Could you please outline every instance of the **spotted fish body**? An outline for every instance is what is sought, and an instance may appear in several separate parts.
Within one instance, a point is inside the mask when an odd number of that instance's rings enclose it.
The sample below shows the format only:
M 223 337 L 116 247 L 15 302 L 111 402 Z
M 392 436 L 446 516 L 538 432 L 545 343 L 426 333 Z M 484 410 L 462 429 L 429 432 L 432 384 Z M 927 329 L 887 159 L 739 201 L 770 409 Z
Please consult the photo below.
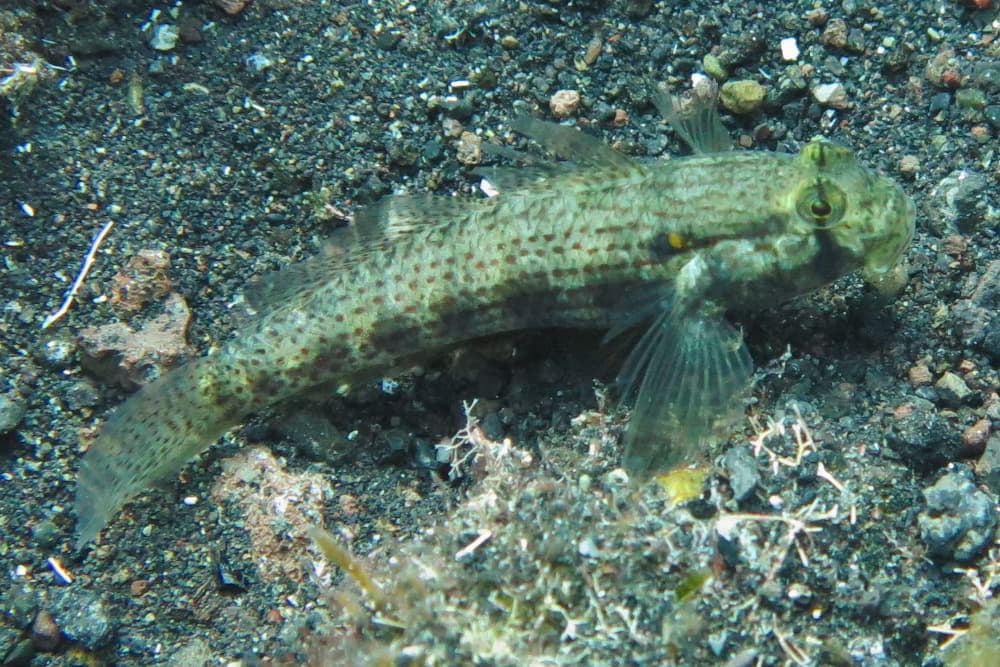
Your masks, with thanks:
M 514 126 L 558 154 L 570 154 L 581 168 L 551 166 L 483 170 L 482 174 L 502 188 L 499 195 L 482 201 L 426 196 L 392 197 L 358 216 L 355 243 L 345 252 L 308 260 L 260 291 L 269 305 L 256 322 L 216 352 L 172 372 L 132 396 L 109 420 L 81 463 L 76 505 L 80 544 L 90 541 L 124 501 L 170 474 L 252 412 L 319 385 L 357 383 L 401 367 L 411 360 L 474 337 L 525 328 L 552 327 L 611 328 L 612 335 L 633 325 L 652 321 L 623 370 L 624 392 L 636 405 L 626 438 L 626 466 L 637 473 L 684 459 L 706 437 L 715 416 L 738 408 L 753 369 L 742 338 L 722 317 L 725 310 L 767 306 L 809 291 L 858 268 L 877 270 L 891 265 L 906 246 L 913 232 L 913 206 L 895 183 L 860 166 L 849 151 L 823 141 L 810 142 L 798 155 L 761 152 L 706 151 L 706 144 L 689 132 L 686 139 L 703 154 L 655 163 L 638 163 L 571 129 L 523 120 Z

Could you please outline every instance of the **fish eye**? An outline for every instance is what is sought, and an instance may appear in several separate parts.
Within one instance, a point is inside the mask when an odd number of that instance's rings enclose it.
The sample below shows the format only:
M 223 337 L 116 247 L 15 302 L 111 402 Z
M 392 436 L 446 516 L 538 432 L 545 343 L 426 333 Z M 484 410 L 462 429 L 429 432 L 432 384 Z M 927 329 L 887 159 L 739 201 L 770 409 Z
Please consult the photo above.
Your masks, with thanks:
M 820 229 L 828 229 L 840 222 L 846 209 L 846 198 L 842 190 L 827 179 L 817 179 L 802 191 L 798 199 L 796 207 L 800 216 L 814 226 Z
M 832 207 L 828 201 L 816 199 L 810 205 L 810 210 L 813 215 L 818 218 L 826 218 L 832 213 Z

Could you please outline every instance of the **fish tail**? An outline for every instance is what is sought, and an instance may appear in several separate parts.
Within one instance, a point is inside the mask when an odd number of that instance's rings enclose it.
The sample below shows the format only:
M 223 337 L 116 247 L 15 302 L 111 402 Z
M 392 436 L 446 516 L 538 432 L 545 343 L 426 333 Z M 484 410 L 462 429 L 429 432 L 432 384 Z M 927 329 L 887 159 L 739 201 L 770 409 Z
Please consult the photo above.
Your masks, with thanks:
M 78 523 L 77 547 L 94 539 L 113 513 L 138 492 L 178 471 L 188 460 L 205 449 L 221 435 L 237 424 L 244 413 L 241 402 L 233 399 L 246 391 L 233 384 L 241 381 L 231 364 L 220 364 L 217 358 L 207 357 L 188 364 L 155 381 L 127 400 L 107 422 L 84 456 L 80 466 L 75 507 Z

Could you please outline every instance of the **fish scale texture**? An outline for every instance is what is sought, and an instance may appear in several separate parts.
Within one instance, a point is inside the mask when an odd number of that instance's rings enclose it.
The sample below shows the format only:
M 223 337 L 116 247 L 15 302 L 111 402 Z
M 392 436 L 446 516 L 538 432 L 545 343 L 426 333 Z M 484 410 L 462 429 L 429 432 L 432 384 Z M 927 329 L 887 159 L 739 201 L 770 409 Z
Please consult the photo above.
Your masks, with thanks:
M 622 321 L 653 321 L 705 339 L 678 346 L 673 335 L 648 335 L 639 357 L 626 365 L 639 395 L 628 460 L 638 469 L 662 458 L 652 442 L 663 429 L 683 430 L 690 425 L 670 419 L 671 399 L 660 401 L 651 391 L 670 397 L 683 385 L 684 400 L 717 407 L 732 400 L 749 374 L 749 358 L 738 335 L 722 329 L 721 313 L 727 309 L 766 306 L 809 291 L 877 259 L 895 259 L 912 235 L 912 208 L 895 183 L 864 170 L 843 150 L 825 144 L 794 155 L 759 152 L 723 152 L 639 165 L 620 155 L 612 164 L 560 170 L 487 200 L 403 196 L 386 200 L 358 232 L 361 238 L 346 250 L 308 261 L 274 280 L 292 283 L 273 287 L 262 315 L 220 350 L 170 373 L 131 397 L 108 421 L 81 463 L 76 508 L 79 524 L 78 545 L 90 541 L 125 501 L 157 481 L 177 472 L 183 464 L 253 412 L 320 384 L 357 382 L 392 370 L 409 360 L 478 336 L 531 327 L 611 327 Z M 689 368 L 687 379 L 641 381 L 650 368 Z M 621 303 L 660 303 L 650 312 L 623 312 Z M 691 364 L 737 369 L 732 376 L 705 373 Z M 830 228 L 810 216 L 826 216 L 828 208 L 841 217 Z M 689 350 L 684 364 L 669 358 L 671 345 Z M 654 310 L 669 302 L 669 317 Z M 593 161 L 609 160 L 606 148 Z

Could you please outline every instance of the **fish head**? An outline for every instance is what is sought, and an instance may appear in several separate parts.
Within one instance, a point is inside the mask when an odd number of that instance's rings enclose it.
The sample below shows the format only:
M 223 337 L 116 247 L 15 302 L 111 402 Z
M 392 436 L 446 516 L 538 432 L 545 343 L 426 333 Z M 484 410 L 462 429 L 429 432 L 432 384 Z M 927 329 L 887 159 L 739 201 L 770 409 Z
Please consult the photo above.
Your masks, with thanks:
M 798 160 L 802 177 L 796 187 L 791 190 L 794 208 L 800 223 L 822 239 L 820 260 L 832 264 L 827 269 L 832 276 L 862 267 L 868 275 L 887 272 L 896 265 L 914 235 L 915 208 L 912 201 L 896 182 L 861 165 L 851 150 L 822 139 L 814 139 L 801 149 Z

